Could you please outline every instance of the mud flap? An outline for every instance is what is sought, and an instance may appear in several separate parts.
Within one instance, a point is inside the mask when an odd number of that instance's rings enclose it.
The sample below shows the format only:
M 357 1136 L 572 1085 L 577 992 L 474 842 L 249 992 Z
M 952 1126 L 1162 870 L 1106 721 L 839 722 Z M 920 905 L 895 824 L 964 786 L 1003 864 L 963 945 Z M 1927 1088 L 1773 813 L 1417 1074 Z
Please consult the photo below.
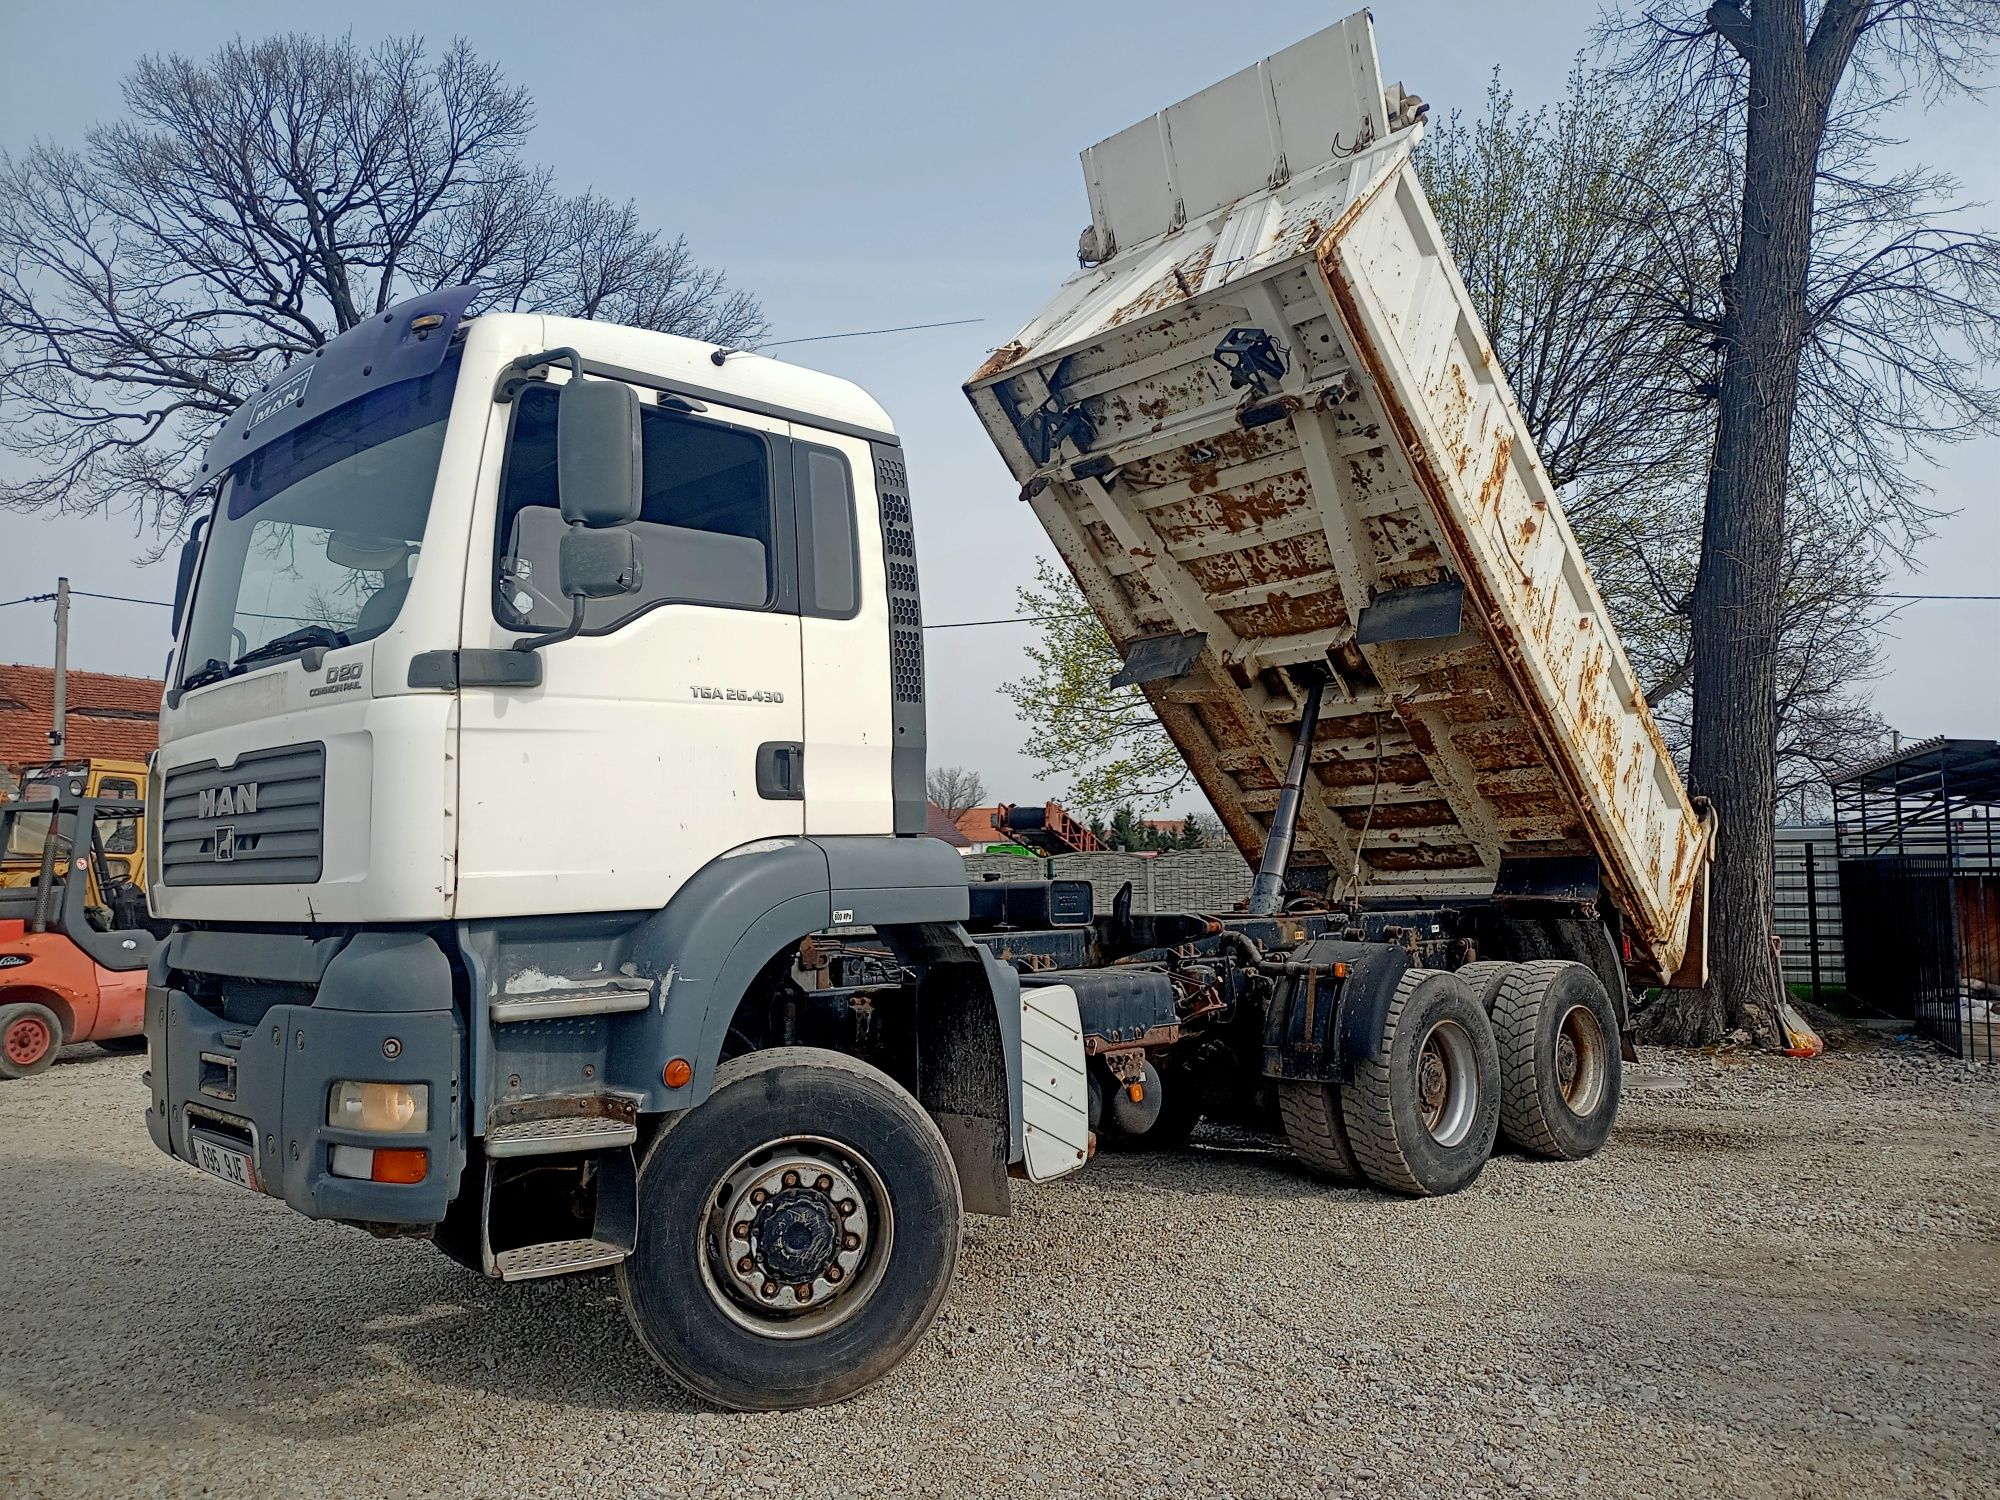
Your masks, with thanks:
M 1042 1182 L 1078 1170 L 1089 1158 L 1085 1057 L 1076 994 L 1068 985 L 1045 985 L 1021 989 L 1021 1051 L 1023 1167 L 1029 1181 Z

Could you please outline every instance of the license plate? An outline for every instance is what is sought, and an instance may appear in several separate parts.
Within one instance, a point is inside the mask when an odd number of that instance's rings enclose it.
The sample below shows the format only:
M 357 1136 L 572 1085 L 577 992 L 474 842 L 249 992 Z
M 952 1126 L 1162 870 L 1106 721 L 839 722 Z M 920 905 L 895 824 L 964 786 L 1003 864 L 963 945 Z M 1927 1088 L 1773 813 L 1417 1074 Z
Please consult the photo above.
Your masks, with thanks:
M 250 1154 L 217 1137 L 198 1132 L 191 1132 L 190 1137 L 196 1164 L 200 1169 L 225 1181 L 241 1187 L 255 1189 L 258 1185 Z

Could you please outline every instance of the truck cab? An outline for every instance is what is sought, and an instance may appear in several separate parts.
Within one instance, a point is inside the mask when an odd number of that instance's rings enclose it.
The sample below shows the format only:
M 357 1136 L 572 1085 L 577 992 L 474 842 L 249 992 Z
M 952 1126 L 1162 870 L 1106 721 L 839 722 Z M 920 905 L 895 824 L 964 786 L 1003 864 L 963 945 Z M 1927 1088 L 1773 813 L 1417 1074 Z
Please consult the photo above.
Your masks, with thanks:
M 1019 1037 L 1026 1009 L 1014 973 L 967 940 L 963 862 L 925 830 L 923 659 L 910 495 L 899 441 L 879 405 L 844 380 L 653 332 L 527 314 L 466 315 L 471 293 L 455 289 L 391 308 L 278 375 L 227 422 L 207 455 L 214 510 L 187 552 L 148 814 L 152 910 L 172 925 L 147 989 L 152 1137 L 172 1155 L 312 1215 L 422 1236 L 502 1280 L 618 1265 L 641 1335 L 670 1368 L 732 1404 L 790 1404 L 796 1383 L 873 1379 L 928 1323 L 950 1272 L 959 1206 L 1004 1213 L 1009 1167 L 1041 1177 L 1082 1164 L 1081 1072 L 1059 1131 L 1024 1129 Z M 805 969 L 801 944 L 846 928 L 872 931 L 872 956 Z M 810 1352 L 853 1320 L 882 1325 L 844 1377 Z M 689 1183 L 706 1195 L 693 1219 L 666 1198 Z M 1063 997 L 1037 992 L 1032 1006 L 1064 1023 Z

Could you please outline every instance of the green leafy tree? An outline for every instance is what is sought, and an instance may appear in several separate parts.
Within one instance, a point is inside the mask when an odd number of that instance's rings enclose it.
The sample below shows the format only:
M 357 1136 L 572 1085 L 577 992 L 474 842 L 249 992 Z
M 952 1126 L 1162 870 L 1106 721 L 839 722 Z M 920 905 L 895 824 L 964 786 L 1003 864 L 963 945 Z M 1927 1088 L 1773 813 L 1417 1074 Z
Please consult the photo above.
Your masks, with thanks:
M 1160 807 L 1191 783 L 1191 774 L 1138 687 L 1110 688 L 1109 683 L 1121 662 L 1104 629 L 1061 564 L 1039 558 L 1035 581 L 1017 589 L 1018 613 L 1038 619 L 1040 637 L 1026 648 L 1030 671 L 1001 686 L 1027 729 L 1022 750 L 1040 763 L 1043 776 L 1069 778 L 1063 801 L 1084 812 L 1099 814 L 1126 804 L 1143 810 Z

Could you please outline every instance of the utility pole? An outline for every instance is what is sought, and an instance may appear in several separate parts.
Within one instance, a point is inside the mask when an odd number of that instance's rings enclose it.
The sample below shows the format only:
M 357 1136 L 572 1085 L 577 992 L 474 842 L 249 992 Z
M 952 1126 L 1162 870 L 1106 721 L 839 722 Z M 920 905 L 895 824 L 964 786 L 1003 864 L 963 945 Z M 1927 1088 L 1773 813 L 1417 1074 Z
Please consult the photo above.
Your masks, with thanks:
M 66 740 L 67 678 L 67 647 L 69 608 L 69 583 L 67 577 L 59 577 L 55 601 L 56 642 L 54 659 L 52 728 L 49 733 L 53 760 L 63 760 Z

